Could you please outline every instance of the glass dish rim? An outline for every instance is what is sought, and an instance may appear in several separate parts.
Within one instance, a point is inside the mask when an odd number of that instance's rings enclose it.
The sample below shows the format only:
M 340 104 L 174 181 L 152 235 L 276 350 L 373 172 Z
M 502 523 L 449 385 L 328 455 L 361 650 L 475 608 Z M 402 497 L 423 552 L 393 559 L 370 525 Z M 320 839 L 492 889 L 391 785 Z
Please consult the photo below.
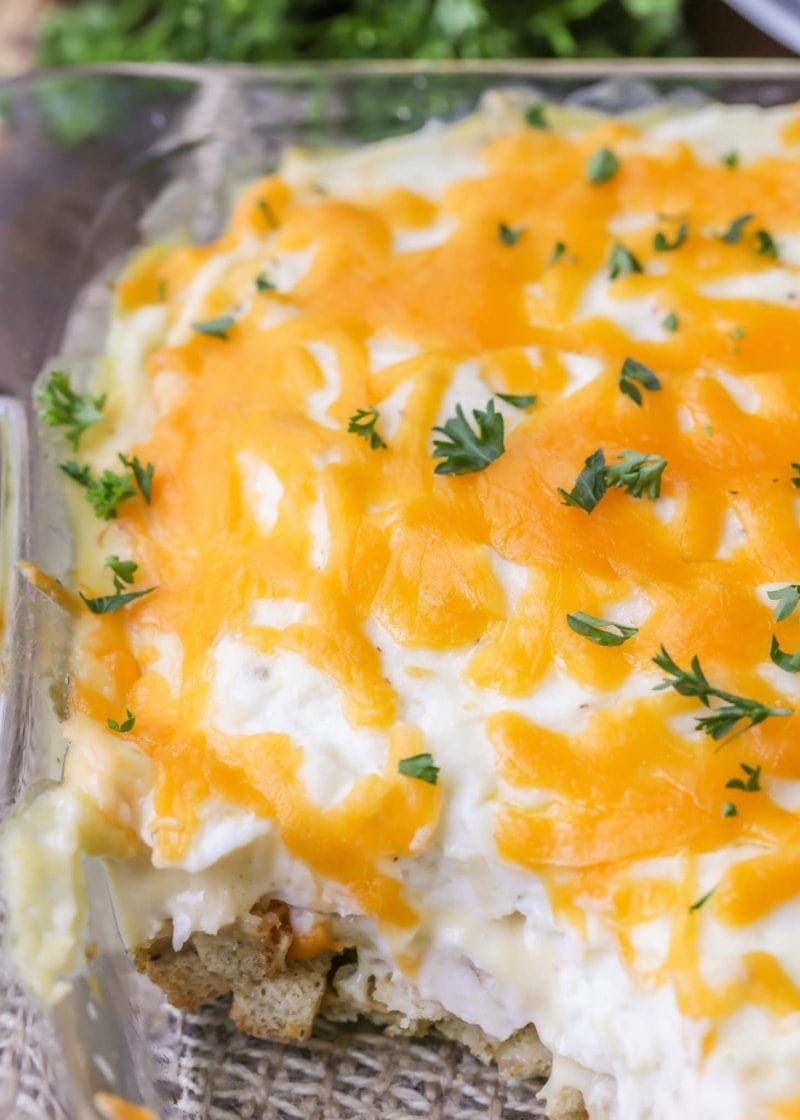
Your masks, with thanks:
M 228 63 L 213 61 L 194 63 L 172 62 L 119 62 L 33 70 L 21 75 L 0 79 L 0 91 L 11 93 L 51 81 L 101 77 L 124 77 L 202 82 L 214 77 L 254 81 L 299 82 L 316 80 L 322 75 L 341 78 L 396 78 L 421 76 L 517 76 L 521 78 L 551 80 L 599 80 L 604 78 L 701 80 L 706 79 L 758 81 L 800 80 L 800 58 L 770 58 L 694 57 L 661 59 L 641 58 L 568 59 L 532 58 L 508 59 L 459 59 L 445 60 L 399 59 L 318 60 L 305 63 Z

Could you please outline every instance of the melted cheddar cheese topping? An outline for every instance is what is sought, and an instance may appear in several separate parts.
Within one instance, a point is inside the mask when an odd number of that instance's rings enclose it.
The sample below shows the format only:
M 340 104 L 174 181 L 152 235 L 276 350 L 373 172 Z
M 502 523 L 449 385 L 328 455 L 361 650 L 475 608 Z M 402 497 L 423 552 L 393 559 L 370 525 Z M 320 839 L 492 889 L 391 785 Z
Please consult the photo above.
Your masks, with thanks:
M 123 548 L 139 565 L 135 586 L 158 589 L 115 614 L 81 616 L 70 701 L 73 712 L 99 725 L 129 708 L 137 722 L 125 736 L 153 763 L 153 849 L 162 863 L 180 859 L 197 834 L 202 807 L 213 798 L 271 820 L 291 855 L 346 891 L 356 908 L 386 928 L 414 930 L 425 908 L 393 868 L 434 852 L 451 795 L 472 762 L 453 750 L 435 785 L 400 774 L 399 760 L 437 748 L 406 700 L 410 681 L 424 682 L 451 653 L 476 709 L 493 783 L 489 796 L 495 861 L 536 876 L 557 915 L 581 931 L 588 913 L 606 923 L 638 984 L 673 985 L 682 1014 L 714 1025 L 748 1002 L 779 1016 L 800 1012 L 800 988 L 785 960 L 756 949 L 743 954 L 736 977 L 712 983 L 700 967 L 698 942 L 708 919 L 738 931 L 800 895 L 800 679 L 769 662 L 772 635 L 790 653 L 800 645 L 800 611 L 777 623 L 766 590 L 800 581 L 800 526 L 792 463 L 800 458 L 800 238 L 798 126 L 790 119 L 779 150 L 731 167 L 679 141 L 648 142 L 645 126 L 597 118 L 578 127 L 535 129 L 518 122 L 470 139 L 475 166 L 433 193 L 398 184 L 342 191 L 289 169 L 248 186 L 222 235 L 212 244 L 150 248 L 131 264 L 117 285 L 117 318 L 123 323 L 157 308 L 164 326 L 145 360 L 153 422 L 128 453 L 155 465 L 152 501 L 125 500 L 111 525 L 86 528 L 78 571 L 84 595 L 105 593 L 100 557 Z M 333 689 L 351 733 L 369 743 L 369 761 L 328 801 L 315 795 L 304 775 L 305 741 L 280 725 L 228 725 L 215 681 L 222 642 L 231 636 L 263 666 L 305 664 Z M 653 659 L 662 645 L 682 668 L 696 656 L 714 686 L 794 713 L 767 719 L 718 744 L 693 728 L 700 701 L 663 688 Z M 459 476 L 435 475 L 431 432 L 463 404 L 466 414 L 493 398 L 505 419 L 504 453 L 484 469 Z M 666 458 L 660 499 L 610 489 L 590 514 L 560 498 L 597 447 L 611 464 L 628 448 Z M 618 646 L 598 645 L 568 627 L 565 615 L 577 611 L 635 623 L 637 633 Z M 646 968 L 637 957 L 633 929 L 657 919 L 669 922 L 668 951 Z M 662 385 L 635 403 L 618 385 L 628 356 L 650 367 Z M 567 722 L 537 717 L 537 701 L 554 683 L 582 699 Z M 347 430 L 351 416 L 375 407 L 384 449 Z M 602 147 L 616 152 L 619 169 L 604 182 L 590 182 L 586 162 Z M 609 257 L 616 242 L 633 254 L 642 269 L 610 279 Z M 761 770 L 758 790 L 726 789 L 743 764 Z M 697 874 L 703 856 L 729 853 L 714 882 Z M 108 451 L 100 424 L 83 442 L 98 462 Z M 670 252 L 653 248 L 659 230 L 672 242 L 683 221 L 688 235 Z M 164 669 L 164 642 L 178 643 L 179 671 Z M 500 393 L 537 396 L 529 409 L 502 404 Z M 388 672 L 388 647 L 402 651 L 404 672 Z M 374 361 L 375 340 L 391 340 L 389 360 Z M 221 317 L 221 338 L 191 326 Z M 738 239 L 721 237 L 734 220 L 746 215 Z M 113 425 L 118 400 L 111 380 L 107 416 Z M 758 230 L 770 232 L 779 253 L 772 256 Z M 512 243 L 499 234 L 501 222 L 520 234 Z

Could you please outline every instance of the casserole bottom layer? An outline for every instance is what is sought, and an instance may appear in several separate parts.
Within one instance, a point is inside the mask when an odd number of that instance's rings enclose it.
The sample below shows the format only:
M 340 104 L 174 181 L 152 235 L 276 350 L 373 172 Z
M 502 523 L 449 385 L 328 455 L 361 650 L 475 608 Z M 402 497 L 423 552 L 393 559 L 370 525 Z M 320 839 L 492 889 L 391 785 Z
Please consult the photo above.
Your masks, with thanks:
M 310 1037 L 317 1015 L 334 1022 L 349 1023 L 363 1017 L 393 1036 L 421 1036 L 434 1032 L 465 1046 L 481 1062 L 494 1064 L 503 1078 L 549 1077 L 552 1057 L 531 1023 L 502 1041 L 425 1000 L 425 1017 L 415 1017 L 399 1007 L 408 1002 L 394 992 L 393 967 L 362 947 L 341 945 L 307 956 L 307 948 L 297 956 L 288 906 L 279 900 L 262 899 L 244 916 L 213 935 L 197 932 L 178 950 L 173 949 L 170 929 L 134 950 L 135 967 L 163 990 L 169 1002 L 178 1009 L 192 1012 L 221 997 L 230 997 L 229 1015 L 236 1027 L 251 1036 L 282 1042 L 298 1042 Z M 564 1085 L 546 1096 L 551 1120 L 587 1120 L 581 1092 Z

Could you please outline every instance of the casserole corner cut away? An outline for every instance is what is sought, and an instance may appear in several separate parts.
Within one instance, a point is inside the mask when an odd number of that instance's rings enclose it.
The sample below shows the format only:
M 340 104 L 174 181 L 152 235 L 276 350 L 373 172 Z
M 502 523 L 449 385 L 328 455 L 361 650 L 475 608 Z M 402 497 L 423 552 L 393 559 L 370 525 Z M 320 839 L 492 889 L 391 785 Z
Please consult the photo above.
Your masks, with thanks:
M 30 568 L 37 587 L 60 600 L 73 625 L 64 780 L 29 802 L 6 826 L 2 846 L 12 951 L 26 980 L 45 1000 L 58 997 L 84 948 L 81 854 L 104 856 L 127 951 L 176 1007 L 193 1008 L 228 993 L 236 1025 L 256 1036 L 305 1039 L 318 1014 L 345 1021 L 364 1014 L 397 1034 L 439 1030 L 512 1076 L 546 1076 L 550 1116 L 602 1120 L 799 1120 L 800 1102 L 800 119 L 797 108 L 702 107 L 616 120 L 497 95 L 465 122 L 343 153 L 288 153 L 277 172 L 241 190 L 227 228 L 212 245 L 151 245 L 118 278 L 105 354 L 90 385 L 78 385 L 68 366 L 48 368 L 38 391 L 74 529 L 74 576 L 67 587 Z

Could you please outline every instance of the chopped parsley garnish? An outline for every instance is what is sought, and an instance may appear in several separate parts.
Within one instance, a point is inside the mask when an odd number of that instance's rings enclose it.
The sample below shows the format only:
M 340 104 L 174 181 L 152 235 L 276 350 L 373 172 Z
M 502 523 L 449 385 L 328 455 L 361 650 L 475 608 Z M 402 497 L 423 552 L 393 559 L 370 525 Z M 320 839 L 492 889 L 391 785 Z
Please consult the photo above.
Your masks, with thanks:
M 566 614 L 566 619 L 569 626 L 574 632 L 601 646 L 619 646 L 639 632 L 638 628 L 626 626 L 610 620 L 605 620 L 580 611 Z
M 515 246 L 526 231 L 526 227 L 520 227 L 514 228 L 503 222 L 498 223 L 497 235 L 498 239 L 502 244 L 509 246 Z
M 129 475 L 122 475 L 106 469 L 98 477 L 91 479 L 86 488 L 86 499 L 92 506 L 97 517 L 103 520 L 111 520 L 116 518 L 118 506 L 124 501 L 135 496 L 137 491 Z
M 228 332 L 235 323 L 235 318 L 230 315 L 223 315 L 209 320 L 196 322 L 192 324 L 192 329 L 200 334 L 207 335 L 221 340 L 228 341 L 229 337 Z
M 613 245 L 608 262 L 610 280 L 614 280 L 622 276 L 643 272 L 643 267 L 636 257 L 621 243 L 617 242 Z
M 258 292 L 263 292 L 276 290 L 276 286 L 267 276 L 266 272 L 262 271 L 256 276 L 255 285 Z
M 385 449 L 387 445 L 378 432 L 376 427 L 379 417 L 379 412 L 376 408 L 371 406 L 368 410 L 360 409 L 348 419 L 348 432 L 356 434 L 369 441 L 370 447 L 374 449 Z
M 743 762 L 739 764 L 746 777 L 746 780 L 736 777 L 729 780 L 725 783 L 725 789 L 736 789 L 745 792 L 761 792 L 761 786 L 760 782 L 761 776 L 761 765 L 753 767 Z
M 679 324 L 679 317 L 674 311 L 667 314 L 662 323 L 663 328 L 668 331 L 673 333 L 678 330 Z
M 124 561 L 114 554 L 105 559 L 104 566 L 112 571 L 115 590 L 119 592 L 123 590 L 125 585 L 131 585 L 134 581 L 135 573 L 139 566 L 133 561 Z
M 476 410 L 472 413 L 477 430 L 473 429 L 466 418 L 460 405 L 456 405 L 456 416 L 447 420 L 444 426 L 433 428 L 434 432 L 440 432 L 447 438 L 434 440 L 433 458 L 443 459 L 435 468 L 435 474 L 458 475 L 482 470 L 504 453 L 504 420 L 502 414 L 497 412 L 493 400 L 489 400 L 484 411 Z
M 439 768 L 434 763 L 430 753 L 425 752 L 400 760 L 398 764 L 398 771 L 405 776 L 421 780 L 433 785 L 437 783 Z
M 791 465 L 792 469 L 797 477 L 791 478 L 791 484 L 796 488 L 800 488 L 800 463 L 792 462 Z
M 544 130 L 549 128 L 549 124 L 546 118 L 545 107 L 544 103 L 534 103 L 528 107 L 525 113 L 525 121 L 528 126 L 535 129 Z
M 715 887 L 699 898 L 689 907 L 689 911 L 693 912 L 697 911 L 705 905 L 715 892 L 717 888 Z
M 63 434 L 73 448 L 77 449 L 81 435 L 88 428 L 103 418 L 102 412 L 106 399 L 105 394 L 94 398 L 87 394 L 77 392 L 72 388 L 69 373 L 60 370 L 52 372 L 45 387 L 36 394 L 40 407 L 39 414 L 44 423 L 50 426 L 63 428 Z
M 757 244 L 756 253 L 770 258 L 777 259 L 779 254 L 777 245 L 769 232 L 763 229 L 756 230 L 756 240 Z
M 606 486 L 621 488 L 634 497 L 639 499 L 643 494 L 652 499 L 657 499 L 660 495 L 661 476 L 667 464 L 666 458 L 656 455 L 627 450 L 620 453 L 618 462 L 607 466 L 605 472 Z
M 753 219 L 754 214 L 748 213 L 740 216 L 733 220 L 725 232 L 719 236 L 723 242 L 730 244 L 735 244 L 740 242 L 746 225 Z
M 151 501 L 152 483 L 154 472 L 154 466 L 150 461 L 143 467 L 139 459 L 135 456 L 131 459 L 120 453 L 119 458 L 123 465 L 127 467 L 132 471 L 138 487 L 148 506 Z
M 683 696 L 696 697 L 705 707 L 712 708 L 711 699 L 721 700 L 724 706 L 712 710 L 712 715 L 696 718 L 696 727 L 716 741 L 723 738 L 742 720 L 747 720 L 744 730 L 757 725 L 772 716 L 789 716 L 794 709 L 774 708 L 755 700 L 737 696 L 712 686 L 705 677 L 697 657 L 692 658 L 690 670 L 680 669 L 662 646 L 659 654 L 653 659 L 657 666 L 667 673 L 668 677 L 656 686 L 656 690 L 672 688 Z
M 499 399 L 516 408 L 522 410 L 528 409 L 534 405 L 537 399 L 537 395 L 522 395 L 498 393 L 496 395 Z
M 278 228 L 279 223 L 274 211 L 269 203 L 266 199 L 262 198 L 257 201 L 257 208 L 263 217 L 267 225 L 273 230 Z
M 587 162 L 586 169 L 587 178 L 592 183 L 598 184 L 607 181 L 615 175 L 619 168 L 619 160 L 611 149 L 604 147 L 592 153 Z
M 87 488 L 91 482 L 91 471 L 89 465 L 80 465 L 74 459 L 59 465 L 60 470 L 80 485 Z
M 622 365 L 619 380 L 619 389 L 641 407 L 642 402 L 642 395 L 639 385 L 651 391 L 660 390 L 662 386 L 656 375 L 646 366 L 637 360 L 627 356 Z
M 563 500 L 563 504 L 580 508 L 590 513 L 595 507 L 605 494 L 607 488 L 605 475 L 606 469 L 604 453 L 602 449 L 598 449 L 586 458 L 586 461 L 569 493 L 560 487 L 557 492 Z
M 733 802 L 725 801 L 722 806 L 721 814 L 723 818 L 731 818 L 738 815 L 738 811 L 736 806 Z
M 688 222 L 683 221 L 678 228 L 675 237 L 671 240 L 661 231 L 656 232 L 653 239 L 653 248 L 657 251 L 661 252 L 674 251 L 684 244 L 687 239 L 689 227 Z
M 732 169 L 739 166 L 739 153 L 735 150 L 731 150 L 721 156 L 721 163 L 725 166 Z
M 767 597 L 778 603 L 774 615 L 775 621 L 782 621 L 791 615 L 800 602 L 800 584 L 791 584 L 767 592 Z
M 787 672 L 794 673 L 800 672 L 800 648 L 793 654 L 787 653 L 780 648 L 777 638 L 773 635 L 771 641 L 770 656 L 771 661 L 782 669 Z
M 155 586 L 144 590 L 121 593 L 93 598 L 88 598 L 79 592 L 80 597 L 93 614 L 102 614 L 111 613 L 156 590 Z
M 130 710 L 126 708 L 125 719 L 121 722 L 109 717 L 106 722 L 110 730 L 119 733 L 126 733 L 133 729 L 136 718 Z
M 556 263 L 566 252 L 566 244 L 562 241 L 557 241 L 552 249 L 548 263 L 552 265 Z

